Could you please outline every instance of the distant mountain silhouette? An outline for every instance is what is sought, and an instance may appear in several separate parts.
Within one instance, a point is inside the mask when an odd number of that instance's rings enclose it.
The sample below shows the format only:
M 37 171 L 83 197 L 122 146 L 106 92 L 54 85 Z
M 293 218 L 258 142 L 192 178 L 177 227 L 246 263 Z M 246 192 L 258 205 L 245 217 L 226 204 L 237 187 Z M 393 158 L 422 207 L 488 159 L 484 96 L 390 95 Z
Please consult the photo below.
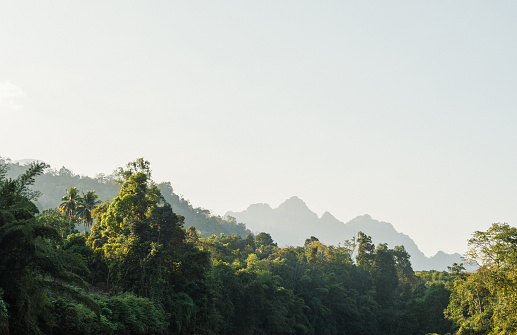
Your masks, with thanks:
M 397 232 L 390 223 L 378 221 L 367 215 L 358 216 L 345 224 L 326 211 L 320 218 L 308 208 L 304 201 L 294 196 L 281 204 L 278 208 L 274 209 L 267 204 L 252 204 L 245 210 L 241 212 L 229 212 L 225 215 L 236 218 L 240 222 L 244 222 L 251 231 L 258 232 L 262 231 L 270 233 L 272 237 L 279 246 L 302 246 L 305 240 L 311 236 L 317 237 L 322 243 L 336 245 L 354 237 L 360 231 L 372 237 L 374 244 L 385 243 L 391 248 L 397 245 L 403 245 L 411 257 L 411 262 L 414 270 L 445 270 L 454 263 L 462 262 L 460 254 L 456 253 L 451 255 L 440 251 L 433 257 L 426 257 L 411 238 L 407 235 Z

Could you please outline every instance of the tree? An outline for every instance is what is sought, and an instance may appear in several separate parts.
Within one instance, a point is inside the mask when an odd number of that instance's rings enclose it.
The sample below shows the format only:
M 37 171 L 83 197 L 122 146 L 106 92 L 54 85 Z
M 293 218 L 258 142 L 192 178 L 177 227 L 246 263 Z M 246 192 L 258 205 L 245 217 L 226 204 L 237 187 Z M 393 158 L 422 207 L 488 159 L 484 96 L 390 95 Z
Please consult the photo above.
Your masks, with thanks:
M 65 238 L 69 233 L 69 220 L 68 215 L 54 208 L 50 208 L 52 209 L 47 209 L 42 212 L 37 218 L 39 222 L 46 226 L 51 227 L 57 231 L 61 237 L 61 238 Z
M 152 183 L 151 175 L 150 162 L 145 160 L 142 158 L 137 158 L 136 160 L 128 163 L 127 164 L 125 169 L 120 167 L 114 171 L 115 179 L 117 183 L 122 184 L 127 181 L 128 181 L 131 176 L 136 174 L 141 173 L 145 174 L 149 183 Z
M 369 270 L 372 264 L 373 259 L 373 255 L 375 248 L 374 244 L 373 244 L 370 236 L 368 236 L 362 232 L 359 232 L 357 240 L 358 248 L 358 253 L 356 257 L 356 261 L 357 265 L 367 270 Z
M 155 183 L 149 179 L 148 174 L 130 169 L 127 173 L 122 174 L 124 181 L 119 193 L 110 203 L 103 203 L 95 214 L 101 218 L 94 223 L 87 243 L 94 249 L 96 261 L 104 262 L 108 270 L 106 281 L 113 289 L 129 291 L 160 303 L 169 317 L 168 321 L 175 332 L 179 333 L 196 324 L 196 311 L 205 311 L 207 291 L 204 285 L 206 271 L 209 266 L 208 252 L 201 251 L 192 243 L 186 242 L 186 232 L 183 227 L 183 217 L 176 215 L 168 203 L 160 203 L 161 193 Z
M 461 267 L 456 265 L 455 269 L 458 273 L 458 278 L 455 282 L 449 305 L 446 311 L 446 315 L 459 329 L 459 333 L 477 332 L 504 333 L 517 333 L 517 315 L 514 310 L 517 305 L 517 229 L 506 224 L 494 223 L 486 232 L 476 231 L 469 241 L 469 248 L 465 256 L 465 260 L 478 262 L 481 266 L 475 273 L 461 273 Z
M 88 239 L 89 243 L 96 252 L 102 254 L 102 258 L 105 259 L 110 270 L 108 282 L 114 280 L 111 276 L 112 271 L 123 270 L 123 263 L 129 256 L 131 250 L 130 246 L 134 241 L 134 234 L 145 219 L 149 217 L 156 206 L 158 196 L 155 192 L 151 192 L 148 188 L 147 176 L 141 172 L 130 176 L 122 186 L 118 196 L 114 198 L 100 220 L 93 225 L 91 234 Z
M 63 296 L 71 295 L 86 302 L 98 313 L 98 309 L 94 302 L 81 294 L 74 288 L 66 284 L 71 283 L 81 286 L 82 280 L 64 267 L 65 262 L 51 241 L 58 241 L 60 237 L 55 229 L 37 220 L 35 215 L 38 211 L 31 199 L 34 199 L 34 194 L 28 187 L 34 183 L 35 177 L 42 173 L 47 166 L 43 163 L 33 163 L 24 174 L 13 180 L 5 178 L 5 168 L 0 164 L 0 287 L 4 294 L 1 298 L 6 304 L 9 317 L 9 333 L 16 334 L 40 334 L 38 321 L 52 323 L 49 316 L 50 302 L 49 295 L 58 293 Z
M 70 187 L 70 189 L 66 190 L 66 194 L 61 200 L 62 202 L 59 207 L 60 210 L 65 213 L 69 216 L 69 233 L 72 234 L 72 217 L 75 216 L 80 196 L 76 187 Z
M 410 256 L 405 249 L 404 246 L 395 246 L 392 252 L 395 262 L 399 284 L 400 297 L 406 300 L 410 299 L 412 293 L 415 289 L 418 283 L 418 279 L 415 275 L 410 261 Z
M 387 244 L 379 244 L 376 249 L 374 255 L 374 259 L 370 271 L 373 281 L 376 301 L 383 307 L 387 307 L 393 303 L 394 294 L 398 284 L 397 270 L 395 264 L 395 259 L 392 250 L 388 249 Z
M 256 246 L 276 246 L 270 234 L 269 233 L 261 232 L 256 236 L 255 241 Z
M 100 203 L 99 196 L 93 191 L 88 190 L 86 194 L 83 193 L 83 197 L 78 199 L 77 209 L 77 213 L 79 217 L 83 222 L 86 228 L 91 227 L 93 220 L 92 212 Z
M 187 241 L 190 242 L 194 242 L 194 243 L 198 241 L 199 239 L 199 235 L 194 226 L 189 226 L 186 233 L 187 233 Z
M 304 248 L 308 248 L 312 242 L 319 241 L 319 239 L 314 236 L 311 236 L 311 237 L 305 240 L 304 244 Z

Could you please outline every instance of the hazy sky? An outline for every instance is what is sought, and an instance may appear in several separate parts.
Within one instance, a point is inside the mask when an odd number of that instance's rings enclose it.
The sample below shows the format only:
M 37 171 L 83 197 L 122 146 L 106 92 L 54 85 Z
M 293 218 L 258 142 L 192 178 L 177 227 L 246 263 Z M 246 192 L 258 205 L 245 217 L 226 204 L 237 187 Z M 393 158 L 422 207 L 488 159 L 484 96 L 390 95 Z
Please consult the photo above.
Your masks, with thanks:
M 177 193 L 216 214 L 246 209 L 249 204 L 263 202 L 276 206 L 294 194 L 320 215 L 327 210 L 344 222 L 366 213 L 378 220 L 391 222 L 397 230 L 411 236 L 428 256 L 439 250 L 464 253 L 471 232 L 487 229 L 494 221 L 517 225 L 517 1 L 133 1 L 1 1 L 0 7 L 0 156 L 16 159 L 36 158 L 58 168 L 64 165 L 77 174 L 107 173 L 140 156 L 150 161 L 156 181 L 170 181 Z

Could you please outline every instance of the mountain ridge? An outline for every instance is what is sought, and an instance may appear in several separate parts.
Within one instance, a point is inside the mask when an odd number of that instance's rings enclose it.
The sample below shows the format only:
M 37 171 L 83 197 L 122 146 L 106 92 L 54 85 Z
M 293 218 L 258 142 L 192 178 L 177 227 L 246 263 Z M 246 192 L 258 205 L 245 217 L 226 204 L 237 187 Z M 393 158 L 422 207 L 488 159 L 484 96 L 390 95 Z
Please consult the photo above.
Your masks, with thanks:
M 421 251 L 410 236 L 397 231 L 391 223 L 375 220 L 368 214 L 359 215 L 345 223 L 339 220 L 328 211 L 319 216 L 310 209 L 303 200 L 296 196 L 292 196 L 280 204 L 277 208 L 273 208 L 268 204 L 250 204 L 246 210 L 239 212 L 227 212 L 225 216 L 230 216 L 246 224 L 247 228 L 254 232 L 264 231 L 271 234 L 272 238 L 280 245 L 302 246 L 306 238 L 313 236 L 317 237 L 322 243 L 336 245 L 357 236 L 360 231 L 372 237 L 373 244 L 387 243 L 390 248 L 402 244 L 411 256 L 412 265 L 415 270 L 446 270 L 449 265 L 462 262 L 460 253 L 449 254 L 439 250 L 435 255 L 428 257 Z
M 398 245 L 403 245 L 411 256 L 411 261 L 415 270 L 444 270 L 453 263 L 461 263 L 461 255 L 456 253 L 451 255 L 441 251 L 430 257 L 426 257 L 418 248 L 415 242 L 407 235 L 397 232 L 391 223 L 374 220 L 370 215 L 366 214 L 354 218 L 345 224 L 327 211 L 323 213 L 320 217 L 309 208 L 303 200 L 295 196 L 291 197 L 282 203 L 275 209 L 266 203 L 251 204 L 247 209 L 241 212 L 227 212 L 226 216 L 233 216 L 238 221 L 226 220 L 220 217 L 212 216 L 208 210 L 193 207 L 190 202 L 175 194 L 170 183 L 160 183 L 164 197 L 172 205 L 175 212 L 185 217 L 185 226 L 192 225 L 199 229 L 204 237 L 221 233 L 231 234 L 238 232 L 242 237 L 251 231 L 256 232 L 264 231 L 270 234 L 278 244 L 303 245 L 307 237 L 314 236 L 320 239 L 323 243 L 336 245 L 350 239 L 360 231 L 370 236 L 375 244 L 386 243 L 391 247 Z M 110 178 L 78 176 L 63 167 L 59 170 L 48 170 L 35 181 L 34 189 L 43 193 L 36 203 L 40 210 L 57 207 L 66 189 L 72 186 L 76 186 L 81 190 L 93 189 L 100 195 L 102 200 L 111 199 L 117 194 L 120 186 L 113 184 Z M 8 165 L 12 170 L 8 171 L 8 176 L 21 174 L 33 159 L 27 159 L 14 162 L 0 157 L 0 162 Z M 293 238 L 293 228 L 285 223 L 297 222 L 297 233 Z M 279 217 L 277 213 L 283 213 L 283 217 Z

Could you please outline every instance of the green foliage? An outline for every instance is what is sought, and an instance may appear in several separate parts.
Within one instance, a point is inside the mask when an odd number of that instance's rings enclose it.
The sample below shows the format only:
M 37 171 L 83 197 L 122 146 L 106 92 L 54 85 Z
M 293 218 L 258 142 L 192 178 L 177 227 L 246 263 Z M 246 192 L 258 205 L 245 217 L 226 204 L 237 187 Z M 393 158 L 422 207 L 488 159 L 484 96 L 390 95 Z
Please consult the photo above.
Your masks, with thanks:
M 41 173 L 46 166 L 42 164 L 33 164 L 25 174 L 15 179 L 0 178 L 0 256 L 0 286 L 4 291 L 2 302 L 3 307 L 8 307 L 9 323 L 9 328 L 17 332 L 38 333 L 36 322 L 40 312 L 33 306 L 43 307 L 46 305 L 45 298 L 42 294 L 42 287 L 38 286 L 34 274 L 47 271 L 48 265 L 38 260 L 45 254 L 46 248 L 43 238 L 55 237 L 55 231 L 37 224 L 35 218 L 37 210 L 26 195 L 28 187 L 34 181 L 34 177 Z M 6 167 L 1 166 L 1 177 L 5 176 Z
M 40 211 L 51 208 L 58 208 L 61 203 L 63 192 L 73 186 L 81 190 L 95 190 L 98 195 L 104 200 L 113 198 L 118 192 L 120 188 L 115 182 L 113 176 L 107 176 L 100 174 L 94 178 L 76 175 L 64 167 L 58 170 L 46 168 L 43 174 L 39 175 L 31 188 L 31 192 L 39 194 L 38 199 L 32 199 Z M 2 160 L 0 157 L 0 163 L 4 162 L 9 169 L 6 174 L 6 177 L 14 178 L 26 172 L 29 166 Z
M 67 282 L 82 286 L 83 282 L 79 276 L 69 271 L 63 266 L 66 264 L 64 256 L 55 247 L 60 238 L 56 230 L 38 221 L 35 215 L 37 211 L 35 206 L 29 199 L 31 192 L 27 192 L 27 188 L 34 182 L 35 176 L 42 173 L 46 166 L 42 163 L 33 163 L 25 173 L 15 179 L 0 179 L 0 255 L 0 286 L 5 293 L 2 299 L 8 311 L 9 319 L 9 332 L 16 334 L 37 334 L 41 332 L 39 324 L 44 323 L 50 324 L 52 319 L 50 311 L 50 294 L 58 294 L 65 295 L 88 304 L 91 309 L 95 310 L 95 304 L 78 289 L 67 285 Z
M 263 246 L 265 247 L 270 246 L 276 246 L 270 234 L 268 233 L 262 232 L 258 234 L 255 239 L 255 244 L 258 246 Z
M 415 274 L 419 281 L 421 285 L 424 285 L 424 287 L 429 287 L 433 284 L 443 285 L 443 286 L 451 291 L 454 285 L 455 281 L 461 273 L 452 272 L 454 271 L 452 267 L 448 267 L 450 272 L 444 271 L 435 271 L 437 270 L 415 272 Z
M 370 271 L 373 281 L 376 301 L 383 307 L 388 307 L 394 300 L 395 289 L 398 287 L 398 280 L 393 253 L 388 249 L 386 244 L 380 244 L 376 249 L 374 255 L 374 259 L 372 263 Z
M 71 188 L 66 190 L 66 195 L 61 199 L 62 203 L 60 204 L 59 208 L 62 212 L 67 214 L 69 218 L 69 233 L 72 234 L 72 219 L 76 217 L 78 204 L 80 196 L 76 187 L 69 187 Z
M 517 232 L 506 226 L 497 227 L 488 234 L 478 233 L 472 241 L 472 258 L 488 260 L 476 274 L 463 274 L 460 265 L 453 265 L 450 272 L 413 272 L 409 256 L 402 245 L 391 249 L 385 244 L 374 246 L 369 236 L 359 233 L 357 238 L 338 246 L 325 245 L 312 235 L 302 247 L 279 248 L 266 231 L 254 236 L 233 218 L 222 219 L 191 205 L 173 193 L 170 184 L 161 184 L 162 190 L 152 181 L 150 164 L 141 158 L 117 170 L 116 174 L 121 185 L 112 201 L 99 202 L 95 192 L 89 191 L 79 198 L 77 188 L 70 187 L 62 202 L 62 213 L 53 208 L 39 215 L 27 186 L 34 182 L 34 176 L 43 172 L 44 166 L 30 168 L 27 175 L 8 180 L 6 166 L 0 166 L 0 333 L 23 334 L 57 333 L 76 334 L 368 334 L 374 335 L 448 333 L 454 321 L 460 333 L 510 333 L 514 331 L 513 315 L 509 310 L 514 302 L 514 281 Z M 87 225 L 91 224 L 91 233 L 83 235 L 71 228 L 80 219 Z M 73 179 L 73 174 L 64 170 L 58 175 Z M 451 298 L 447 311 L 449 320 L 444 319 L 443 312 Z M 185 230 L 185 217 L 190 218 L 189 228 Z
M 83 197 L 79 198 L 77 209 L 77 214 L 79 218 L 83 223 L 87 227 L 91 227 L 93 220 L 92 211 L 100 204 L 99 197 L 94 191 L 88 190 L 86 194 L 83 193 Z
M 150 175 L 150 166 L 147 170 L 144 165 L 137 162 L 130 162 L 129 167 L 119 168 L 115 172 L 118 176 L 99 174 L 94 178 L 76 175 L 64 167 L 58 170 L 47 169 L 45 173 L 38 177 L 33 185 L 34 194 L 42 194 L 35 202 L 40 211 L 51 208 L 58 208 L 61 203 L 60 199 L 64 196 L 62 191 L 74 186 L 81 190 L 94 190 L 104 202 L 112 199 L 118 194 L 120 187 L 115 180 L 122 181 L 125 175 L 130 175 L 139 172 Z M 251 233 L 243 223 L 239 223 L 233 218 L 229 217 L 224 219 L 218 216 L 211 215 L 209 210 L 198 208 L 194 208 L 189 201 L 175 194 L 170 183 L 162 183 L 158 185 L 164 198 L 171 206 L 176 214 L 183 216 L 187 225 L 191 225 L 201 232 L 200 236 L 207 237 L 214 235 L 218 236 L 222 233 L 229 235 L 238 234 L 243 237 Z M 4 161 L 10 170 L 6 170 L 5 176 L 18 176 L 28 170 L 26 166 L 0 159 L 0 163 Z M 76 227 L 82 231 L 82 226 Z M 118 175 L 121 170 L 125 173 Z
M 376 249 L 368 245 L 368 235 L 361 236 L 366 243 L 368 255 L 366 266 L 357 266 L 352 262 L 353 241 L 342 246 L 325 246 L 314 237 L 308 238 L 304 247 L 279 248 L 273 245 L 271 240 L 257 242 L 259 234 L 255 240 L 251 237 L 244 239 L 238 235 L 202 238 L 198 242 L 199 247 L 210 252 L 213 262 L 211 278 L 215 301 L 215 333 L 316 334 L 424 334 L 430 331 L 448 331 L 451 323 L 443 318 L 443 311 L 447 305 L 449 290 L 442 291 L 434 287 L 419 286 L 419 296 L 416 292 L 418 281 L 411 268 L 408 255 L 402 246 L 389 250 L 386 245 L 379 245 Z M 264 253 L 264 244 L 268 244 L 269 251 Z M 432 319 L 426 311 L 426 307 L 432 312 Z
M 47 227 L 49 227 L 56 230 L 63 239 L 70 233 L 70 228 L 69 224 L 70 224 L 68 215 L 56 209 L 47 209 L 42 212 L 42 214 L 37 217 L 38 222 L 42 224 Z M 72 233 L 78 232 L 75 227 L 75 221 L 71 222 Z
M 160 333 L 164 331 L 168 325 L 165 321 L 165 313 L 158 305 L 149 299 L 135 296 L 129 293 L 126 293 L 110 297 L 100 296 L 94 297 L 96 302 L 101 308 L 100 318 L 90 309 L 85 305 L 80 303 L 76 303 L 61 297 L 56 298 L 52 303 L 52 313 L 54 317 L 52 325 L 52 332 L 59 334 L 97 334 L 101 333 L 108 334 L 139 334 Z
M 517 303 L 517 229 L 505 224 L 494 224 L 485 232 L 477 231 L 469 241 L 469 248 L 465 258 L 470 261 L 477 261 L 481 266 L 475 273 L 459 273 L 458 278 L 455 282 L 449 305 L 446 311 L 447 318 L 453 321 L 458 329 L 458 334 L 480 333 L 485 334 L 504 334 L 517 332 L 517 315 L 514 310 Z
M 115 181 L 121 185 L 128 181 L 131 176 L 135 175 L 140 173 L 146 176 L 146 180 L 151 183 L 151 175 L 150 162 L 145 160 L 142 158 L 138 158 L 134 161 L 130 162 L 126 164 L 126 168 L 119 167 L 115 170 L 114 175 L 116 176 Z
M 408 308 L 415 321 L 417 323 L 415 328 L 419 330 L 421 334 L 425 334 L 435 332 L 442 334 L 449 333 L 453 328 L 453 324 L 451 321 L 444 318 L 444 311 L 448 304 L 451 291 L 446 287 L 444 283 L 440 281 L 436 282 L 424 282 L 423 278 L 415 292 L 415 299 L 408 303 Z
M 371 237 L 359 231 L 357 240 L 358 246 L 358 252 L 356 258 L 357 265 L 367 270 L 369 270 L 372 264 L 373 259 L 373 255 L 375 247 L 372 242 Z
M 59 245 L 58 249 L 65 265 L 70 271 L 84 278 L 89 277 L 91 273 L 89 267 L 93 259 L 93 250 L 86 245 L 86 238 L 82 234 L 76 233 L 67 236 L 65 240 Z
M 125 331 L 137 334 L 144 334 L 153 331 L 163 331 L 168 326 L 165 320 L 165 313 L 149 299 L 136 296 L 130 293 L 124 293 L 104 300 L 104 314 L 114 330 L 120 332 Z
M 106 283 L 113 289 L 133 292 L 138 295 L 149 298 L 159 303 L 169 315 L 167 321 L 176 331 L 181 332 L 188 327 L 194 327 L 197 322 L 196 312 L 206 306 L 205 272 L 209 266 L 208 254 L 200 250 L 186 240 L 186 233 L 183 227 L 183 218 L 174 214 L 169 204 L 160 205 L 161 193 L 149 177 L 151 173 L 144 173 L 131 169 L 122 171 L 120 175 L 125 179 L 118 196 L 114 198 L 112 202 L 101 205 L 99 211 L 93 213 L 96 219 L 87 243 L 95 251 L 94 266 L 101 270 L 105 264 L 107 271 Z
M 156 206 L 158 195 L 155 190 L 149 191 L 147 183 L 147 175 L 140 173 L 129 177 L 127 182 L 123 185 L 118 196 L 110 203 L 106 211 L 99 222 L 92 227 L 92 232 L 89 238 L 89 243 L 95 251 L 102 253 L 109 263 L 110 268 L 119 265 L 126 258 L 131 250 L 131 246 L 137 237 L 135 233 L 137 228 L 143 220 L 149 217 L 152 211 Z
M 157 186 L 159 186 L 164 199 L 169 203 L 174 210 L 175 213 L 184 217 L 186 224 L 194 226 L 200 233 L 200 237 L 209 237 L 213 235 L 219 236 L 221 233 L 230 236 L 238 233 L 242 238 L 251 233 L 243 223 L 238 223 L 235 218 L 231 217 L 223 218 L 211 215 L 210 211 L 202 208 L 194 208 L 189 201 L 175 194 L 170 183 L 162 183 Z
M 99 331 L 98 323 L 98 319 L 95 313 L 81 304 L 74 303 L 66 299 L 60 297 L 53 301 L 51 309 L 54 316 L 53 321 L 52 331 L 61 334 L 91 334 Z
M 7 304 L 3 299 L 4 292 L 2 288 L 0 288 L 0 334 L 8 334 L 9 328 L 9 318 Z M 0 173 L 1 173 L 1 169 L 0 168 Z M 0 175 L 1 178 L 1 174 Z

